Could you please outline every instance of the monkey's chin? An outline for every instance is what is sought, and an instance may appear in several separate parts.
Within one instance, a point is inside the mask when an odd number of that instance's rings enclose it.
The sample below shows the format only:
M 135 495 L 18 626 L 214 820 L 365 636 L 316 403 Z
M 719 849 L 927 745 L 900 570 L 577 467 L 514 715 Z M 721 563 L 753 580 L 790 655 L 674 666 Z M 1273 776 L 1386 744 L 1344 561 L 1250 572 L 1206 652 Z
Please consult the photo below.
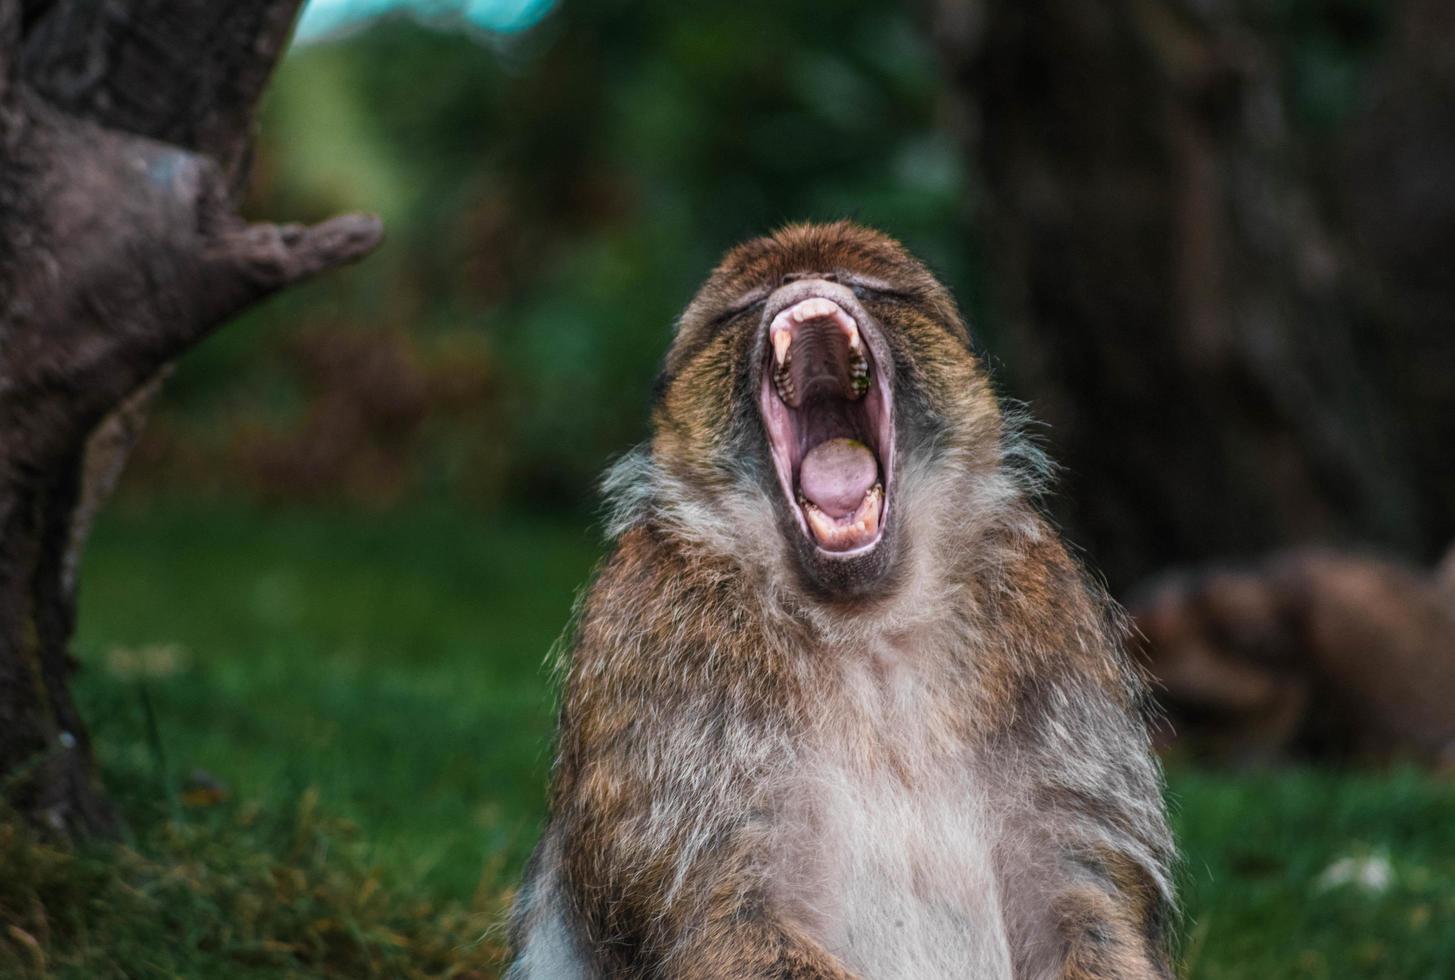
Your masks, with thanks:
M 878 326 L 846 287 L 817 279 L 782 288 L 767 302 L 759 403 L 770 453 L 789 519 L 785 531 L 793 537 L 801 566 L 829 593 L 856 594 L 882 576 L 887 565 L 884 542 L 890 516 L 894 455 L 893 400 L 889 380 L 889 351 Z

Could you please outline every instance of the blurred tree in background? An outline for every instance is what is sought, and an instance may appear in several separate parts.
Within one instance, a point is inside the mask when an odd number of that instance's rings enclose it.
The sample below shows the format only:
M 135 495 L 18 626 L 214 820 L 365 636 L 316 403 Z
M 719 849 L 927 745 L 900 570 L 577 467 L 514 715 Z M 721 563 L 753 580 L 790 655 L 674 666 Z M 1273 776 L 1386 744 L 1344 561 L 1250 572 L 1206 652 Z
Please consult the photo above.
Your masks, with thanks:
M 935 27 L 967 152 L 976 160 L 985 202 L 975 229 L 988 242 L 990 299 L 1013 382 L 1050 426 L 1055 457 L 1067 466 L 1063 519 L 1118 589 L 1166 565 L 1257 554 L 1293 541 L 1375 546 L 1429 563 L 1455 536 L 1455 420 L 1455 171 L 1455 7 L 1442 0 L 1280 0 L 1268 3 L 1174 0 L 1069 0 L 1041 3 L 947 0 L 939 5 Z

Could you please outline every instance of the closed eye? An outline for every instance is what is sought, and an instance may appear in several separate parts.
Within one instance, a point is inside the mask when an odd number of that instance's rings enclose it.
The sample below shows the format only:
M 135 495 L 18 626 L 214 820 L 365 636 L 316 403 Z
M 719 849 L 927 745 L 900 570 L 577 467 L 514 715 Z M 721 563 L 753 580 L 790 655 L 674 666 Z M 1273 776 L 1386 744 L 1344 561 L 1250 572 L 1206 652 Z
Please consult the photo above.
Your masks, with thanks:
M 765 293 L 760 295 L 752 295 L 735 304 L 711 320 L 708 325 L 710 330 L 718 330 L 746 314 L 761 309 L 767 297 Z
M 915 298 L 913 294 L 907 291 L 897 289 L 886 284 L 876 282 L 872 283 L 859 280 L 854 280 L 850 285 L 855 297 L 862 301 L 877 301 L 909 302 Z

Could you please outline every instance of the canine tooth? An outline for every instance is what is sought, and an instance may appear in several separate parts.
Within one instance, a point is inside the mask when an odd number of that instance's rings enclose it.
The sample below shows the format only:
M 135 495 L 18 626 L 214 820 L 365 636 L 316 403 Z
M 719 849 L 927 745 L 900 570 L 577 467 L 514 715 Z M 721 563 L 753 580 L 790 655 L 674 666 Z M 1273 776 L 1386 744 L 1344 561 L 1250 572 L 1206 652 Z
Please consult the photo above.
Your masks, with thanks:
M 773 333 L 772 338 L 776 363 L 781 367 L 786 364 L 793 338 L 790 330 L 782 329 Z

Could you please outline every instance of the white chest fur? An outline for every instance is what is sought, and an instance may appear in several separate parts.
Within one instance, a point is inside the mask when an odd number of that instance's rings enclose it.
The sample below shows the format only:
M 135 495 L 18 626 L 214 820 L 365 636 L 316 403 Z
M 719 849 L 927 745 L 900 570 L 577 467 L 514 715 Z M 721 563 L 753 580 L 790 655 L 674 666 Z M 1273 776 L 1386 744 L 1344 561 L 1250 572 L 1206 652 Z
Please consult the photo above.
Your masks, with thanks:
M 946 739 L 942 699 L 932 678 L 900 658 L 887 654 L 847 667 L 842 704 L 825 706 L 824 737 L 790 778 L 796 832 L 785 853 L 798 853 L 785 877 L 810 930 L 844 964 L 868 980 L 955 978 L 959 980 L 1000 980 L 1011 976 L 1010 956 L 991 855 L 997 831 L 967 748 Z M 852 741 L 836 737 L 835 731 L 856 733 Z

